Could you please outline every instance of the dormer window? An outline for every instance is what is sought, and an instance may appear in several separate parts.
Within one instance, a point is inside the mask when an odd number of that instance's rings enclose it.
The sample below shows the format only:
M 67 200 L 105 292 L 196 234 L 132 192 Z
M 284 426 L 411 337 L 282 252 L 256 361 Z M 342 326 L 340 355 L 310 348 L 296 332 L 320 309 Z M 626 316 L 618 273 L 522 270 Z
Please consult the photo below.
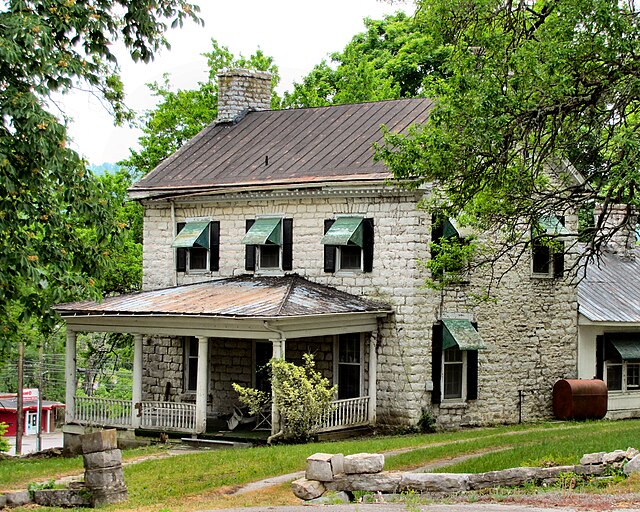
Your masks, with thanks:
M 176 249 L 176 272 L 190 272 L 215 271 L 219 270 L 219 222 L 207 220 L 196 220 L 177 223 L 176 227 L 177 234 L 171 246 Z
M 354 272 L 371 272 L 373 260 L 373 219 L 356 216 L 341 216 L 334 219 L 325 219 L 324 230 L 325 234 L 321 241 L 324 246 L 324 272 L 337 272 L 341 271 Z
M 292 270 L 292 234 L 293 220 L 280 217 L 270 216 L 246 220 L 246 233 L 241 242 L 246 245 L 245 264 L 245 269 L 255 271 L 276 272 L 288 270 Z

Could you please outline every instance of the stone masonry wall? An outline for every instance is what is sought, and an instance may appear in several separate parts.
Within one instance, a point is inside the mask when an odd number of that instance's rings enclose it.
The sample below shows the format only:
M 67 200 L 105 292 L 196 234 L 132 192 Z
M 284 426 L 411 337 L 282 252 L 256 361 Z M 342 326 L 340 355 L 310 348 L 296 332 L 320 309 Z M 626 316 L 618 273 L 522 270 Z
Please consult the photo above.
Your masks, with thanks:
M 387 425 L 414 426 L 423 409 L 432 408 L 442 426 L 489 424 L 518 421 L 518 391 L 523 390 L 522 419 L 527 420 L 549 417 L 552 386 L 556 378 L 576 377 L 576 288 L 565 280 L 531 278 L 530 261 L 523 260 L 504 276 L 499 286 L 492 288 L 494 301 L 474 301 L 469 297 L 487 292 L 488 275 L 472 275 L 469 284 L 442 294 L 423 287 L 426 272 L 417 261 L 428 259 L 431 225 L 430 216 L 416 208 L 416 196 L 409 192 L 363 194 L 357 197 L 332 196 L 315 192 L 299 192 L 286 197 L 266 193 L 255 197 L 241 196 L 176 203 L 174 222 L 197 218 L 210 218 L 220 221 L 220 272 L 175 273 L 171 244 L 174 236 L 170 204 L 166 202 L 151 202 L 145 205 L 144 244 L 144 289 L 152 289 L 244 274 L 244 247 L 241 241 L 245 231 L 245 220 L 259 215 L 282 214 L 293 219 L 293 272 L 313 281 L 338 288 L 352 294 L 386 302 L 393 306 L 395 314 L 381 323 L 378 334 L 378 421 Z M 479 382 L 478 399 L 464 403 L 449 403 L 431 406 L 431 328 L 442 314 L 467 314 L 475 320 L 488 349 L 479 353 Z M 323 273 L 323 221 L 337 214 L 360 214 L 374 219 L 374 252 L 373 273 Z M 288 342 L 287 353 L 296 348 Z
M 160 401 L 165 399 L 167 384 L 170 388 L 169 401 L 180 401 L 183 387 L 183 337 L 150 337 L 143 340 L 143 400 Z

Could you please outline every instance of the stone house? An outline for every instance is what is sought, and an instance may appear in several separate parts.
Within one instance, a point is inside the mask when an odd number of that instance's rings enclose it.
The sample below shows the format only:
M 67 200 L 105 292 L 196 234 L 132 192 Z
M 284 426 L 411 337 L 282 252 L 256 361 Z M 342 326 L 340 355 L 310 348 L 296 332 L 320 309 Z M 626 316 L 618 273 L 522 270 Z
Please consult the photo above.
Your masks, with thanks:
M 219 118 L 130 189 L 130 196 L 144 204 L 144 291 L 94 302 L 76 302 L 55 307 L 67 322 L 67 432 L 88 424 L 200 433 L 233 413 L 237 400 L 231 382 L 269 389 L 262 369 L 271 356 L 299 362 L 304 352 L 313 353 L 319 369 L 338 386 L 335 411 L 327 418 L 322 431 L 372 425 L 404 428 L 416 425 L 424 411 L 432 413 L 441 428 L 537 420 L 551 417 L 552 386 L 557 379 L 578 377 L 578 290 L 573 280 L 564 278 L 564 263 L 578 256 L 570 251 L 564 258 L 540 247 L 517 262 L 497 263 L 505 275 L 493 292 L 493 301 L 477 301 L 490 282 L 487 272 L 471 272 L 466 282 L 439 292 L 424 286 L 425 270 L 420 263 L 429 259 L 432 239 L 457 235 L 454 222 L 437 223 L 417 204 L 431 193 L 430 188 L 408 189 L 394 185 L 384 164 L 373 159 L 372 143 L 382 141 L 381 124 L 398 133 L 427 120 L 433 103 L 425 98 L 269 112 L 270 76 L 260 71 L 234 70 L 220 75 Z M 75 348 L 76 332 L 107 331 L 133 333 L 135 341 L 133 401 L 120 403 L 75 397 Z M 556 217 L 549 213 L 553 229 L 573 229 L 576 216 Z M 266 411 L 260 422 L 276 431 L 277 411 Z

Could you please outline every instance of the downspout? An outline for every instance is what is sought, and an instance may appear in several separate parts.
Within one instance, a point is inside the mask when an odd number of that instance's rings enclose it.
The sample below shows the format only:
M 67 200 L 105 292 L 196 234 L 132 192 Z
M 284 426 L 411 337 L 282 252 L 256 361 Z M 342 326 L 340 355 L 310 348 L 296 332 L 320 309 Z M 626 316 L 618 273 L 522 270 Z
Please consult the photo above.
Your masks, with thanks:
M 175 202 L 172 200 L 170 200 L 171 210 L 171 225 L 172 238 L 174 241 L 177 234 L 176 231 L 175 208 Z M 173 286 L 177 286 L 177 270 L 176 272 L 177 264 L 177 251 L 172 248 L 173 260 L 173 273 L 172 271 L 173 279 Z

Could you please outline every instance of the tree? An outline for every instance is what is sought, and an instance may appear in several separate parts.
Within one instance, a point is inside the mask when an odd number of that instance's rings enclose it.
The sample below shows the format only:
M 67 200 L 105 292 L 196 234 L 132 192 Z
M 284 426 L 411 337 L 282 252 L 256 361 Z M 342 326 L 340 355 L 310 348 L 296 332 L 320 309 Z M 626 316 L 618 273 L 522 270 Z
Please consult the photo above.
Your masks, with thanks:
M 604 208 L 594 226 L 584 225 L 580 236 L 595 255 L 611 235 L 634 218 L 629 215 L 612 230 L 603 227 L 611 205 L 617 202 L 638 208 L 640 141 L 639 133 L 640 49 L 639 13 L 633 1 L 603 0 L 547 0 L 515 3 L 496 0 L 420 0 L 416 15 L 423 30 L 428 31 L 448 56 L 443 65 L 443 74 L 430 74 L 424 82 L 425 94 L 437 101 L 428 123 L 404 136 L 388 134 L 377 155 L 389 165 L 396 178 L 417 186 L 426 182 L 436 182 L 438 192 L 429 206 L 452 218 L 462 213 L 468 224 L 502 233 L 504 245 L 526 247 L 542 216 L 591 208 L 596 201 Z M 572 165 L 585 178 L 583 183 L 563 171 L 552 181 L 550 169 L 571 169 Z
M 279 108 L 280 101 L 275 91 L 280 77 L 272 57 L 268 57 L 259 49 L 247 59 L 241 55 L 237 58 L 224 46 L 220 46 L 216 40 L 212 39 L 212 51 L 204 54 L 207 59 L 209 70 L 209 81 L 198 84 L 198 89 L 172 91 L 169 74 L 165 74 L 163 84 L 153 83 L 148 85 L 152 92 L 159 100 L 158 106 L 144 114 L 143 134 L 139 140 L 141 150 L 130 150 L 130 157 L 120 163 L 125 166 L 137 177 L 146 174 L 158 165 L 163 159 L 168 157 L 215 119 L 217 115 L 217 88 L 216 75 L 225 68 L 240 67 L 268 71 L 272 74 L 272 108 Z
M 103 192 L 101 184 L 85 170 L 85 164 L 76 153 L 68 148 L 65 124 L 49 111 L 52 92 L 64 92 L 75 86 L 84 84 L 101 96 L 110 107 L 118 122 L 130 116 L 123 102 L 124 95 L 116 61 L 110 46 L 112 41 L 121 40 L 134 60 L 149 61 L 160 48 L 168 46 L 163 34 L 169 22 L 175 27 L 188 18 L 198 21 L 196 7 L 183 0 L 159 0 L 152 3 L 129 0 L 60 1 L 56 0 L 6 0 L 0 18 L 0 329 L 4 343 L 14 338 L 19 323 L 35 318 L 45 328 L 51 328 L 56 322 L 49 305 L 63 300 L 97 293 L 96 281 L 105 265 L 105 252 L 117 237 L 118 225 L 111 213 L 111 201 Z M 83 230 L 88 224 L 96 226 L 92 234 Z
M 432 74 L 439 74 L 448 49 L 437 43 L 429 32 L 424 28 L 421 20 L 400 12 L 394 15 L 385 16 L 383 20 L 364 19 L 366 31 L 355 35 L 342 51 L 331 54 L 331 64 L 324 61 L 314 67 L 300 84 L 296 83 L 292 92 L 284 94 L 283 105 L 287 107 L 308 107 L 412 97 L 422 94 L 424 78 Z

